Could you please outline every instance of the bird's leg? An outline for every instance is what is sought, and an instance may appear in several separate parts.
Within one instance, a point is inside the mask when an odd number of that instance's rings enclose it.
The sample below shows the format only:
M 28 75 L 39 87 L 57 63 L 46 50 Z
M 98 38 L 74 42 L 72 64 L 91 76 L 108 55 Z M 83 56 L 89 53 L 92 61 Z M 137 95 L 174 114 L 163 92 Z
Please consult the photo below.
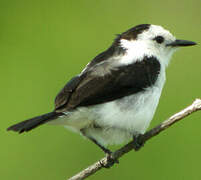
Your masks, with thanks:
M 142 147 L 143 147 L 145 143 L 142 138 L 143 134 L 137 134 L 139 135 L 134 135 L 133 138 L 134 150 L 137 151 Z
M 104 151 L 105 154 L 112 154 L 112 152 L 111 151 L 100 144 L 94 139 L 90 137 L 88 138 L 93 142 Z
M 119 163 L 118 159 L 114 159 L 112 156 L 112 151 L 111 151 L 100 144 L 94 139 L 91 137 L 87 136 L 85 132 L 84 133 L 84 129 L 79 130 L 81 131 L 82 135 L 86 137 L 94 143 L 100 148 L 103 150 L 106 155 L 108 163 L 107 165 L 102 165 L 106 168 L 111 168 L 109 167 L 113 166 L 114 163 L 118 163 L 117 164 Z
M 116 162 L 118 165 L 119 161 L 118 160 L 113 158 L 112 155 L 112 151 L 111 151 L 100 144 L 94 139 L 90 137 L 87 138 L 89 139 L 93 142 L 105 152 L 107 159 L 107 163 L 108 161 L 107 165 L 105 165 L 101 164 L 106 168 L 109 168 L 115 164 Z

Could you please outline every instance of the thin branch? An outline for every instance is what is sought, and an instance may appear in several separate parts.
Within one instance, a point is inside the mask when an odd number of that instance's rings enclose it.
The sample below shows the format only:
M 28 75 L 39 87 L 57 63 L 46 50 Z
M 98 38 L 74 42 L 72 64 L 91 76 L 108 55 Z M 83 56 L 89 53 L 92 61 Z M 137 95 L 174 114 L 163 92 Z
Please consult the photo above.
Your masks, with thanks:
M 175 123 L 191 114 L 196 111 L 201 110 L 201 99 L 196 99 L 192 104 L 181 111 L 175 114 L 165 121 L 160 124 L 154 128 L 150 130 L 140 137 L 140 142 L 144 143 L 148 140 L 157 135 Z M 107 157 L 105 157 L 103 158 L 92 165 L 83 170 L 69 179 L 70 180 L 81 180 L 86 178 L 90 176 L 109 164 L 109 162 Z M 131 141 L 131 142 L 127 144 L 113 153 L 112 154 L 112 158 L 117 159 L 118 159 L 130 151 L 134 149 L 133 141 Z

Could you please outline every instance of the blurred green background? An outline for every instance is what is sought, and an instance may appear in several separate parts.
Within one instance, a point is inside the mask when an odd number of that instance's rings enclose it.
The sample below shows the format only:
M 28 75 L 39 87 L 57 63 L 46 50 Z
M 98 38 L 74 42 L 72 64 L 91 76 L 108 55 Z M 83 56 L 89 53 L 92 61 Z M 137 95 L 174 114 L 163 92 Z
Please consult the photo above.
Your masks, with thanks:
M 108 0 L 79 0 L 75 1 L 71 0 L 14 0 L 10 1 L 0 0 L 0 60 L 1 100 L 0 107 L 1 111 L 0 138 L 0 178 L 6 180 L 64 180 L 102 157 L 103 153 L 92 143 L 60 126 L 52 126 L 44 125 L 31 132 L 20 135 L 10 132 L 6 132 L 7 127 L 22 120 L 51 111 L 54 106 L 54 98 L 58 92 L 70 78 L 80 72 L 91 59 L 110 45 L 116 34 L 120 33 L 135 25 L 144 23 L 159 24 L 170 30 L 173 34 L 182 39 L 191 40 L 201 43 L 201 0 L 166 1 L 156 0 L 151 1 L 133 0 L 116 1 Z M 159 179 L 168 180 L 172 179 L 181 180 L 196 180 L 201 179 L 201 112 L 198 112 L 180 122 L 158 136 L 149 141 L 142 150 L 136 153 L 131 152 L 120 159 L 120 163 L 109 170 L 104 169 L 89 178 L 98 180 L 107 179 L 145 179 L 154 180 Z M 194 47 L 183 48 L 175 54 L 167 71 L 167 81 L 155 116 L 151 128 L 188 105 L 196 98 L 201 96 L 201 49 L 199 45 Z M 120 146 L 115 146 L 111 149 L 116 149 Z

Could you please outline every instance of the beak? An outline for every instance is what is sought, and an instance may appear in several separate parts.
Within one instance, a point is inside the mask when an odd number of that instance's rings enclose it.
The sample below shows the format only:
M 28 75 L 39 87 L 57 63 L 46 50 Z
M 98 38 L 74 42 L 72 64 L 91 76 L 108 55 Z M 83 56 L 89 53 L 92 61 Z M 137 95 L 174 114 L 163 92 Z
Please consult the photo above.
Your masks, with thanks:
M 192 41 L 182 40 L 178 40 L 178 39 L 166 45 L 167 46 L 177 47 L 178 45 L 178 47 L 181 46 L 189 46 L 196 45 L 196 43 Z

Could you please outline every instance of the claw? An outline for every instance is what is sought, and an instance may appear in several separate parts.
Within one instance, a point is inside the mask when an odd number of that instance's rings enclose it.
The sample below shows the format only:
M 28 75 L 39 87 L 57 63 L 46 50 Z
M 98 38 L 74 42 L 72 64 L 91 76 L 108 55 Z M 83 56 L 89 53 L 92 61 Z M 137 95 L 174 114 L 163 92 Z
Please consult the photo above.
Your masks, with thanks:
M 107 164 L 105 164 L 107 165 L 103 164 L 100 162 L 102 165 L 103 167 L 108 168 L 112 167 L 115 163 L 119 164 L 119 162 L 117 158 L 116 160 L 113 156 L 112 158 L 112 152 L 108 153 L 106 153 L 107 160 Z

